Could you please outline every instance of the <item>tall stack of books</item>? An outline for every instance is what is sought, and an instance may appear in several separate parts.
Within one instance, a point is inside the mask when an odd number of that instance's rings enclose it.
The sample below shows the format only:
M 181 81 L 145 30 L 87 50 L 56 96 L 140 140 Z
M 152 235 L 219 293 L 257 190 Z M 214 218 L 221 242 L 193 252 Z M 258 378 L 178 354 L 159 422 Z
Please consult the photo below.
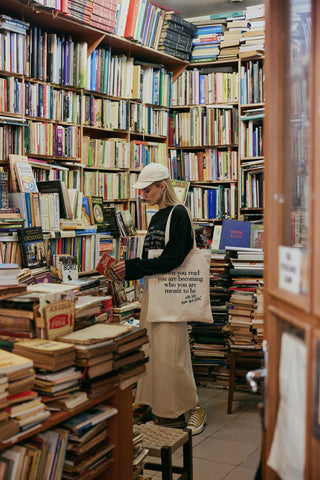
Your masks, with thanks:
M 242 347 L 255 348 L 254 338 L 252 330 L 252 320 L 256 299 L 254 292 L 242 291 L 236 291 L 231 294 L 230 300 L 228 329 L 230 335 L 229 337 L 230 347 Z
M 159 42 L 158 49 L 163 52 L 174 56 L 183 60 L 189 61 L 192 47 L 192 40 L 196 32 L 196 26 L 193 24 L 185 20 L 177 13 L 173 11 L 167 11 L 165 14 Z
M 191 335 L 191 349 L 193 368 L 195 376 L 198 382 L 207 383 L 223 386 L 228 385 L 228 372 L 226 368 L 226 340 L 224 328 L 228 320 L 228 310 L 227 303 L 230 297 L 229 289 L 231 282 L 229 273 L 230 265 L 226 252 L 212 252 L 210 270 L 210 296 L 213 320 L 214 324 L 193 324 Z
M 262 344 L 264 337 L 264 289 L 263 285 L 259 285 L 256 291 L 256 307 L 254 310 L 252 320 L 252 331 L 254 336 L 254 340 L 256 344 L 259 348 L 262 348 Z
M 253 248 L 227 247 L 229 253 L 232 266 L 230 273 L 232 280 L 229 315 L 229 326 L 230 342 L 231 348 L 238 346 L 255 349 L 261 347 L 263 332 L 263 284 L 264 254 L 262 249 Z M 257 328 L 259 328 L 259 339 L 258 341 Z M 256 322 L 254 324 L 254 318 L 256 318 Z M 260 323 L 259 327 L 256 326 Z
M 242 33 L 242 37 L 239 52 L 239 58 L 246 58 L 254 56 L 263 56 L 265 49 L 265 4 L 258 4 L 260 5 L 251 6 L 246 8 L 246 19 L 248 22 L 248 29 Z
M 149 452 L 150 451 L 142 446 L 142 442 L 143 438 L 138 426 L 139 425 L 134 425 L 133 436 L 133 479 L 138 480 L 142 477 L 138 476 L 143 473 L 144 465 L 146 461 L 146 458 Z
M 50 416 L 50 412 L 48 412 L 37 393 L 31 389 L 33 386 L 35 376 L 32 360 L 0 349 L 0 357 L 1 393 L 0 404 L 1 432 L 0 436 L 3 441 L 9 437 L 20 432 L 26 432 L 42 422 Z

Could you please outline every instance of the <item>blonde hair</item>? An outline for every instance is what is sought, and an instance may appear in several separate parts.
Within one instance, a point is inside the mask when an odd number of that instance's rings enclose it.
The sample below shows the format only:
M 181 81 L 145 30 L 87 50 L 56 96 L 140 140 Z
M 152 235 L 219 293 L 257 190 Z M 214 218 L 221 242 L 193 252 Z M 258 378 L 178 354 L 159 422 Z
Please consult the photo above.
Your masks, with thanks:
M 163 180 L 155 182 L 154 183 L 159 187 L 161 183 L 165 183 L 165 188 L 163 196 L 164 203 L 168 206 L 173 206 L 181 203 L 178 198 L 173 187 L 172 183 L 170 178 L 168 178 Z M 190 210 L 186 207 L 185 207 L 188 213 L 190 219 L 191 227 L 191 234 L 193 238 L 195 238 L 195 234 L 193 221 L 192 216 Z
M 159 187 L 161 183 L 165 184 L 165 187 L 163 197 L 164 203 L 168 206 L 179 204 L 179 201 L 176 194 L 174 189 L 170 178 L 167 178 L 160 181 L 155 182 L 155 185 Z

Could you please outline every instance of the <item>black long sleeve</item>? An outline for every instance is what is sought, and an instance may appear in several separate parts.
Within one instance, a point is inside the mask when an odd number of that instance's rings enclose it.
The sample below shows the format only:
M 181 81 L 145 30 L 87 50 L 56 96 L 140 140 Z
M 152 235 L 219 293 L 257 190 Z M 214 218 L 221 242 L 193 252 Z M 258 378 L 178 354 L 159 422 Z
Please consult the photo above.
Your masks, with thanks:
M 126 280 L 133 280 L 141 278 L 147 275 L 169 272 L 180 265 L 192 247 L 193 243 L 192 229 L 190 219 L 187 211 L 183 206 L 179 205 L 174 208 L 171 219 L 169 241 L 165 247 L 165 230 L 168 217 L 173 206 L 170 206 L 160 210 L 152 217 L 145 240 L 142 255 L 142 259 L 138 258 L 126 260 Z M 148 259 L 148 251 L 153 249 L 163 249 L 162 254 L 156 258 Z

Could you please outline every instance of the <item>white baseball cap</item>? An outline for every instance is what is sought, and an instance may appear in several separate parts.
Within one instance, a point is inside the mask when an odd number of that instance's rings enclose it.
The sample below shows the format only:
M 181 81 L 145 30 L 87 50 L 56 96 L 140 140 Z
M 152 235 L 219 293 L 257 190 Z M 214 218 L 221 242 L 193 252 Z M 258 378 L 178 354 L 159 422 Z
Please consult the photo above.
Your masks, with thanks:
M 143 189 L 155 182 L 170 178 L 170 176 L 168 168 L 161 164 L 157 163 L 150 163 L 143 168 L 139 175 L 137 182 L 133 186 L 134 188 L 139 189 Z

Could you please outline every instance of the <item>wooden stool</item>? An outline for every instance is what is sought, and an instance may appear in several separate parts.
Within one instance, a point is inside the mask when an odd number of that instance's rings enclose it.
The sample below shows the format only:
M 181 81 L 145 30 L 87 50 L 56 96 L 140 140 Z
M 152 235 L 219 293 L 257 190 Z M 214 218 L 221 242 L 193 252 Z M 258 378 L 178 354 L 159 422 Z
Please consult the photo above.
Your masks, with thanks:
M 245 358 L 263 359 L 263 354 L 262 350 L 251 350 L 243 349 L 242 351 L 240 346 L 238 350 L 232 350 L 230 354 L 230 368 L 229 385 L 228 398 L 227 413 L 230 414 L 232 413 L 232 405 L 234 392 L 235 388 L 236 366 L 238 357 Z M 251 369 L 249 367 L 248 371 Z
M 162 480 L 173 480 L 173 473 L 180 474 L 178 480 L 193 480 L 192 449 L 192 434 L 190 429 L 185 430 L 154 425 L 152 424 L 143 424 L 134 426 L 141 434 L 143 438 L 142 442 L 142 446 L 150 451 L 148 455 L 161 458 L 161 463 L 146 462 L 144 468 L 148 470 L 162 471 Z M 183 445 L 183 467 L 173 466 L 172 461 L 172 454 Z

